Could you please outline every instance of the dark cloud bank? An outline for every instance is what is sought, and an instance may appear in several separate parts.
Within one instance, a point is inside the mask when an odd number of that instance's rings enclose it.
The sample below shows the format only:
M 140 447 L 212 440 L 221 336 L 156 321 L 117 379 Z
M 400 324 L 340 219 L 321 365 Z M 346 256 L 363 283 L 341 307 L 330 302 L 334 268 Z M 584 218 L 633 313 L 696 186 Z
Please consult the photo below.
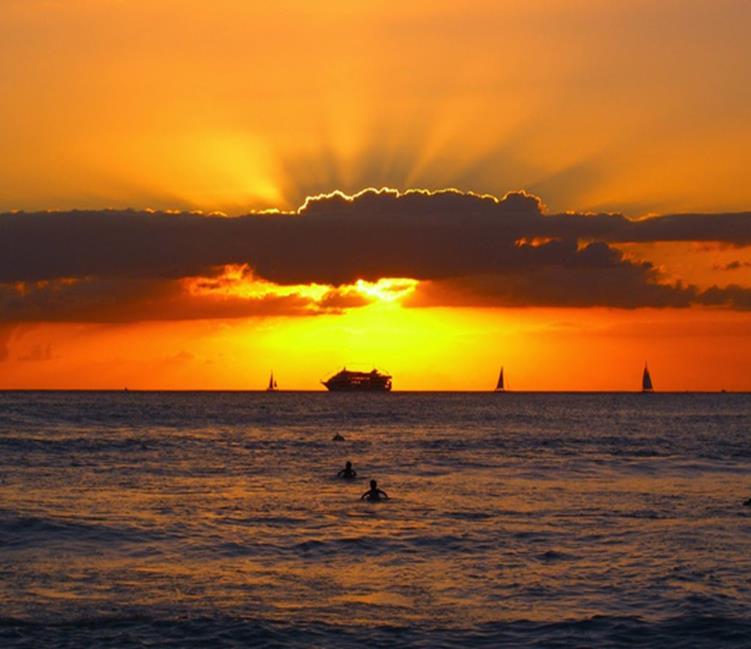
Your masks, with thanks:
M 698 304 L 744 309 L 751 308 L 751 291 L 739 286 L 699 288 L 664 281 L 652 264 L 630 261 L 613 247 L 613 243 L 683 241 L 719 242 L 741 246 L 751 244 L 751 212 L 724 214 L 675 214 L 634 221 L 619 215 L 545 214 L 537 198 L 521 193 L 511 193 L 501 200 L 453 191 L 405 193 L 365 191 L 352 200 L 338 194 L 311 199 L 296 213 L 255 214 L 234 218 L 183 213 L 124 211 L 84 211 L 2 214 L 0 222 L 0 321 L 58 320 L 104 321 L 230 317 L 249 315 L 311 313 L 306 300 L 296 297 L 198 299 L 184 294 L 180 278 L 217 275 L 222 265 L 247 263 L 257 276 L 278 284 L 322 283 L 337 286 L 362 278 L 409 277 L 425 281 L 409 302 L 415 306 L 440 304 L 537 306 L 682 307 Z M 339 304 L 343 297 L 333 292 L 324 303 Z

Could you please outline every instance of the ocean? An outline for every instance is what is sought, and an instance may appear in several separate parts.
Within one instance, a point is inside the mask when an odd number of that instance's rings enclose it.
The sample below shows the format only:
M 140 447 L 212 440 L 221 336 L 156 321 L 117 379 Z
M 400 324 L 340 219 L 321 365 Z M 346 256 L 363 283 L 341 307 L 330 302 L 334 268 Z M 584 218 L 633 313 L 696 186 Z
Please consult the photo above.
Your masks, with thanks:
M 751 495 L 751 394 L 409 393 L 380 394 L 197 392 L 0 392 L 0 647 L 596 647 L 751 647 L 751 508 L 742 505 Z M 371 478 L 391 496 L 388 502 L 360 502 Z M 334 476 L 351 459 L 359 477 L 349 482 Z

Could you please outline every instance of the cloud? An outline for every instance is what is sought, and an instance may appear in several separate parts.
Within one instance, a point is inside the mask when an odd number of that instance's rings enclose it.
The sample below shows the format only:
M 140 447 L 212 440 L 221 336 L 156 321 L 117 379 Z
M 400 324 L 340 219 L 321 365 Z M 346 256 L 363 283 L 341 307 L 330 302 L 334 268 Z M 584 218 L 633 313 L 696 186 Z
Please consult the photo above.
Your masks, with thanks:
M 531 253 L 525 265 L 493 274 L 486 274 L 422 283 L 407 303 L 412 306 L 533 306 L 586 307 L 601 306 L 619 308 L 658 307 L 687 307 L 696 301 L 700 293 L 696 287 L 675 283 L 661 283 L 659 274 L 650 262 L 634 262 L 624 258 L 621 252 L 603 243 L 593 243 L 579 249 L 575 245 L 557 241 L 537 247 L 524 246 Z
M 356 308 L 365 306 L 371 302 L 363 295 L 350 287 L 343 287 L 339 288 L 333 288 L 325 293 L 324 295 L 317 303 L 320 308 L 332 313 L 340 313 L 349 308 Z
M 0 321 L 15 323 L 26 322 L 82 322 L 117 323 L 139 321 L 172 320 L 223 319 L 266 316 L 294 316 L 313 315 L 328 312 L 328 305 L 319 303 L 313 298 L 294 293 L 278 295 L 270 292 L 248 297 L 209 292 L 196 295 L 183 280 L 113 278 L 85 278 L 77 281 L 59 280 L 0 286 Z
M 732 284 L 725 287 L 712 286 L 701 294 L 700 299 L 701 303 L 708 306 L 715 306 L 728 307 L 737 310 L 751 310 L 751 289 Z
M 723 265 L 714 265 L 713 270 L 732 271 L 739 270 L 739 269 L 751 267 L 751 262 L 743 262 L 739 260 L 735 260 Z
M 741 245 L 751 242 L 751 213 L 704 215 L 671 215 L 633 221 L 619 215 L 544 214 L 539 199 L 523 193 L 511 193 L 501 200 L 451 190 L 436 192 L 411 191 L 403 193 L 369 190 L 350 198 L 338 193 L 311 198 L 295 213 L 253 214 L 235 218 L 178 213 L 124 211 L 32 213 L 0 214 L 0 282 L 9 282 L 89 276 L 167 278 L 202 275 L 214 267 L 227 264 L 248 264 L 262 277 L 278 283 L 324 283 L 338 285 L 356 280 L 393 276 L 432 279 L 501 271 L 515 264 L 514 242 L 521 238 L 550 238 L 613 243 L 655 241 L 721 241 Z
M 454 190 L 424 191 L 366 190 L 351 197 L 338 192 L 309 198 L 294 212 L 256 213 L 234 218 L 211 215 L 124 210 L 0 214 L 0 318 L 5 321 L 60 320 L 114 321 L 144 319 L 225 318 L 259 315 L 306 315 L 361 306 L 369 301 L 346 286 L 360 279 L 374 281 L 384 277 L 413 278 L 424 282 L 409 302 L 414 305 L 443 303 L 569 306 L 687 306 L 695 303 L 747 308 L 742 287 L 715 288 L 704 294 L 695 287 L 664 283 L 653 265 L 626 260 L 611 244 L 634 242 L 683 241 L 717 242 L 738 246 L 751 244 L 751 213 L 678 214 L 631 220 L 617 214 L 547 214 L 541 200 L 524 192 L 513 192 L 501 199 Z M 256 277 L 281 286 L 316 284 L 334 287 L 322 298 L 293 293 L 246 296 L 222 294 L 222 267 L 247 265 Z M 181 280 L 206 276 L 204 295 L 189 294 Z

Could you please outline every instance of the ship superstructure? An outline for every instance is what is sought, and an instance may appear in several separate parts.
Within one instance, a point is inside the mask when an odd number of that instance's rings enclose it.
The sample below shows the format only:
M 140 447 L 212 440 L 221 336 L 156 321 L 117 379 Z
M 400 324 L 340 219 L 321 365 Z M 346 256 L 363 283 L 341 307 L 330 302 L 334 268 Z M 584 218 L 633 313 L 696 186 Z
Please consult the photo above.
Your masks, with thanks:
M 392 390 L 392 376 L 382 373 L 375 369 L 369 372 L 350 371 L 345 368 L 322 383 L 329 391 L 364 391 L 387 392 Z

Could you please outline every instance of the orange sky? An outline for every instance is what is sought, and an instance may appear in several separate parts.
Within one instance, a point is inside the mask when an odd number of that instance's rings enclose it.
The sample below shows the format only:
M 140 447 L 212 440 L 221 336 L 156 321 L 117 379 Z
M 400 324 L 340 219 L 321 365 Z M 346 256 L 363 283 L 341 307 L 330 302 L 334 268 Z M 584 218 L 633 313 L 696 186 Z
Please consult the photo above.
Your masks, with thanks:
M 338 189 L 352 194 L 366 187 L 457 189 L 501 196 L 522 189 L 541 197 L 547 213 L 619 212 L 635 219 L 654 214 L 742 212 L 751 209 L 751 125 L 747 113 L 751 100 L 751 5 L 745 0 L 546 0 L 413 1 L 406 3 L 284 0 L 256 4 L 240 0 L 4 0 L 0 5 L 0 78 L 6 91 L 0 114 L 0 212 L 117 208 L 220 211 L 232 216 L 262 209 L 296 210 L 308 196 Z M 354 284 L 354 275 L 337 288 L 319 276 L 287 283 L 255 274 L 251 257 L 246 275 L 228 279 L 222 271 L 141 277 L 143 286 L 117 276 L 111 299 L 83 304 L 101 276 L 11 273 L 0 286 L 0 387 L 261 388 L 273 367 L 283 388 L 316 389 L 318 380 L 344 364 L 374 364 L 394 373 L 396 389 L 484 389 L 493 385 L 499 364 L 505 365 L 513 389 L 633 389 L 648 358 L 658 389 L 751 389 L 751 318 L 743 293 L 751 284 L 748 240 L 609 241 L 619 272 L 637 272 L 624 261 L 651 263 L 647 286 L 691 286 L 697 296 L 687 308 L 653 308 L 648 301 L 623 310 L 606 301 L 581 307 L 539 291 L 524 304 L 519 274 L 513 298 L 500 299 L 493 286 L 439 273 L 389 292 L 388 285 Z M 700 296 L 713 286 L 739 297 L 725 307 Z M 600 278 L 596 263 L 586 273 Z M 426 235 L 437 227 L 427 218 Z
M 348 363 L 354 370 L 376 365 L 394 374 L 394 389 L 489 390 L 494 387 L 500 363 L 505 365 L 507 384 L 514 390 L 639 390 L 643 363 L 648 358 L 657 390 L 749 390 L 748 368 L 751 361 L 748 315 L 701 310 L 690 314 L 667 310 L 473 310 L 405 310 L 389 305 L 372 307 L 340 316 L 323 316 L 311 319 L 264 319 L 113 325 L 73 324 L 30 326 L 16 330 L 0 381 L 0 388 L 207 389 L 263 389 L 273 368 L 281 389 L 323 389 L 318 383 Z
M 408 3 L 287 0 L 262 4 L 241 0 L 5 0 L 0 6 L 0 77 L 13 94 L 0 104 L 3 155 L 0 159 L 0 209 L 133 207 L 218 209 L 236 213 L 257 207 L 297 207 L 305 196 L 334 189 L 356 191 L 366 186 L 457 187 L 499 195 L 521 187 L 543 196 L 551 210 L 618 210 L 637 215 L 647 212 L 747 209 L 751 194 L 746 178 L 751 159 L 748 107 L 751 103 L 751 45 L 747 36 L 751 8 L 746 0 L 544 0 L 412 1 Z

